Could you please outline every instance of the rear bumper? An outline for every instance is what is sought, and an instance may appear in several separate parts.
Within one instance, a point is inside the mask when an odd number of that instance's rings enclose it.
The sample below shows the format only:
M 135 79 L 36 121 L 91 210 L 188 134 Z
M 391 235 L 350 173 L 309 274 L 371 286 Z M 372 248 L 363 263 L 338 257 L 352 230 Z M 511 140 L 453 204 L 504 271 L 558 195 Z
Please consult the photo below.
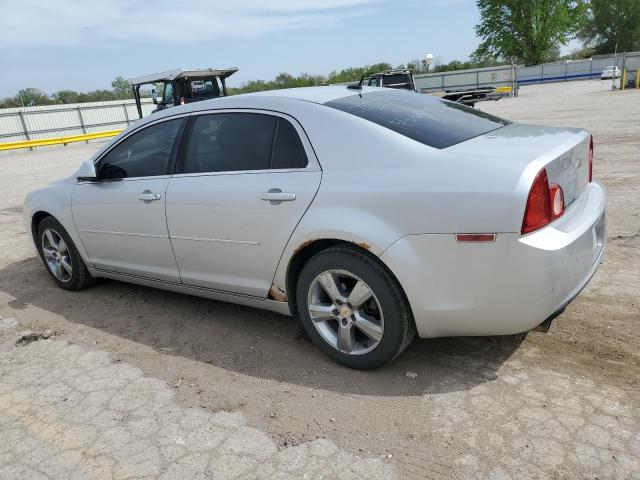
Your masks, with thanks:
M 604 253 L 606 240 L 605 215 L 606 193 L 602 186 L 593 181 L 577 201 L 571 205 L 564 216 L 549 226 L 525 236 L 515 233 L 498 234 L 495 243 L 457 243 L 453 234 L 410 235 L 402 238 L 385 251 L 381 258 L 397 276 L 409 299 L 420 337 L 428 337 L 513 334 L 532 329 L 563 308 L 580 293 L 595 273 Z

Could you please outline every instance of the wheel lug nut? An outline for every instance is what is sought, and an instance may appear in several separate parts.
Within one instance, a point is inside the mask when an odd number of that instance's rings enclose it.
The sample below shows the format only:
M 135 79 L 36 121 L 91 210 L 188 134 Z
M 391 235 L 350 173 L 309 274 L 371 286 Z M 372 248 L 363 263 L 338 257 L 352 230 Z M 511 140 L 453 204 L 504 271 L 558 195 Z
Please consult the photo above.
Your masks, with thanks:
M 341 322 L 342 326 L 347 326 L 349 322 L 348 321 L 346 318 L 343 318 Z
M 336 316 L 339 314 L 339 311 L 336 309 L 333 309 L 332 313 L 335 317 Z

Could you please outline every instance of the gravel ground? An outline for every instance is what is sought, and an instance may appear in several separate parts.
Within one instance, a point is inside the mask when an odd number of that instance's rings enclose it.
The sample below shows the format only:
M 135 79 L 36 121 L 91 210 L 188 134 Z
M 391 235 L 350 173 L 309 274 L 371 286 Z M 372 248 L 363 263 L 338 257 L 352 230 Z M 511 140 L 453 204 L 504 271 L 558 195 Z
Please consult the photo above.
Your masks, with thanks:
M 611 92 L 605 82 L 589 81 L 522 87 L 519 99 L 480 104 L 479 108 L 510 119 L 532 123 L 583 127 L 594 133 L 596 178 L 608 188 L 608 251 L 594 280 L 553 324 L 549 332 L 503 337 L 418 340 L 393 364 L 373 372 L 354 372 L 331 363 L 308 341 L 294 319 L 252 309 L 105 280 L 84 292 L 68 293 L 54 287 L 34 253 L 21 222 L 21 202 L 27 191 L 70 173 L 97 148 L 95 144 L 70 146 L 53 150 L 15 153 L 0 158 L 0 316 L 0 433 L 8 448 L 0 449 L 0 478 L 38 478 L 36 472 L 57 478 L 105 478 L 159 477 L 178 471 L 181 478 L 224 478 L 225 467 L 251 465 L 245 476 L 284 474 L 295 464 L 294 477 L 345 477 L 349 472 L 365 476 L 421 478 L 640 478 L 640 168 L 637 155 L 640 145 L 640 91 Z M 17 332 L 29 329 L 38 334 L 51 329 L 52 337 L 16 347 Z M 238 462 L 225 463 L 225 455 L 238 455 Z M 118 383 L 117 371 L 133 376 Z

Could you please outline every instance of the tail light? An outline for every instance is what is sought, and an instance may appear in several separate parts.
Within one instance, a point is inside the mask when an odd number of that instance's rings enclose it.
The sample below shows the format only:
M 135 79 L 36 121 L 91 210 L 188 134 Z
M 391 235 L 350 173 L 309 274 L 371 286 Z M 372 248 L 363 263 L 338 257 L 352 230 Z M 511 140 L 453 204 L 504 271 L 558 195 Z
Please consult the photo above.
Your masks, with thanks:
M 542 169 L 536 177 L 530 190 L 525 210 L 521 233 L 526 234 L 536 230 L 548 224 L 563 215 L 565 209 L 563 191 L 560 185 L 555 184 L 549 185 L 546 169 Z
M 593 145 L 593 138 L 591 135 L 590 140 L 589 150 L 588 157 L 588 178 L 589 182 L 592 182 L 593 176 Z
M 556 219 L 560 217 L 564 212 L 565 208 L 563 191 L 560 185 L 556 184 L 549 185 L 550 198 L 551 210 L 551 215 L 552 219 Z

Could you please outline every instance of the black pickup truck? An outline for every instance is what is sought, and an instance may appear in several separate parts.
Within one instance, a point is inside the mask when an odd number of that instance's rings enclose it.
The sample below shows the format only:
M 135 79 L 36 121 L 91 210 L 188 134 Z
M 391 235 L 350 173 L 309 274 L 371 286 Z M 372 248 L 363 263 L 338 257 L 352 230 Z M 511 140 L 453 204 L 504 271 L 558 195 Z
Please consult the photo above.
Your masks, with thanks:
M 413 73 L 409 70 L 389 70 L 391 71 L 382 72 L 363 77 L 360 84 L 364 86 L 372 86 L 411 90 L 436 96 L 473 107 L 477 102 L 484 101 L 496 101 L 503 97 L 505 92 L 499 91 L 494 87 L 469 88 L 461 89 L 449 89 L 437 92 L 425 91 L 416 88 Z

